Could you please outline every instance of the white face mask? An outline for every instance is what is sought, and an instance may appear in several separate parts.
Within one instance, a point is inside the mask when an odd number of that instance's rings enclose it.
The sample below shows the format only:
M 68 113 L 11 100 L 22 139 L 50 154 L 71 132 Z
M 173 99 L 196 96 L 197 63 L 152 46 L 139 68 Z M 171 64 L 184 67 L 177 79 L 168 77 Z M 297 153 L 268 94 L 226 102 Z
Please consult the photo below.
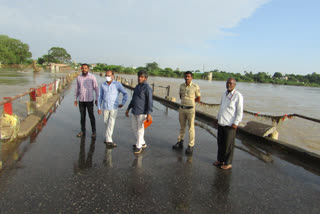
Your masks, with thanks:
M 113 79 L 109 76 L 106 76 L 105 78 L 107 82 L 109 82 Z

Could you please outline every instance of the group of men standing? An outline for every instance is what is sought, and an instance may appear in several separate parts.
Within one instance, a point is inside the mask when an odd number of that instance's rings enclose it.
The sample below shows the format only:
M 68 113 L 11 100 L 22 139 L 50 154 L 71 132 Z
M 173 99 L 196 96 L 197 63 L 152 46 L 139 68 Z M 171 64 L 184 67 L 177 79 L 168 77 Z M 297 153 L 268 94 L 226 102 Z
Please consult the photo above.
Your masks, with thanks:
M 96 130 L 94 112 L 93 114 L 94 102 L 97 106 L 99 115 L 103 114 L 106 128 L 105 137 L 105 143 L 109 146 L 114 147 L 118 146 L 112 141 L 112 136 L 118 109 L 124 106 L 128 98 L 127 93 L 122 84 L 114 80 L 114 75 L 113 71 L 107 71 L 105 76 L 106 80 L 99 89 L 95 76 L 89 73 L 89 67 L 86 63 L 81 65 L 82 75 L 77 76 L 77 84 L 75 92 L 75 106 L 77 106 L 79 101 L 79 107 L 81 118 L 81 131 L 76 136 L 81 137 L 86 134 L 85 122 L 86 120 L 86 109 L 88 112 L 92 129 L 92 137 L 96 137 Z M 217 160 L 213 164 L 222 169 L 228 169 L 232 168 L 232 162 L 236 131 L 243 116 L 243 97 L 240 92 L 235 90 L 236 82 L 234 78 L 229 78 L 226 83 L 227 91 L 222 94 L 219 112 L 217 116 L 218 122 L 218 134 L 217 138 L 218 144 Z M 125 113 L 129 118 L 129 111 L 132 110 L 132 126 L 136 139 L 136 144 L 132 145 L 135 154 L 141 153 L 143 148 L 147 147 L 144 137 L 144 125 L 145 121 L 152 122 L 151 114 L 153 105 L 152 94 L 152 90 L 147 81 L 148 76 L 146 71 L 140 71 L 138 74 L 138 84 L 135 88 L 131 101 Z M 185 83 L 180 85 L 179 94 L 181 101 L 179 112 L 180 131 L 178 137 L 178 141 L 172 148 L 177 150 L 182 149 L 187 125 L 189 133 L 189 143 L 185 154 L 192 155 L 195 142 L 195 130 L 194 126 L 195 114 L 195 102 L 200 103 L 200 89 L 198 85 L 192 82 L 193 77 L 193 73 L 188 71 L 184 75 Z M 119 96 L 120 92 L 123 96 L 121 104 L 119 104 Z M 94 91 L 97 99 L 94 101 Z
M 114 80 L 114 71 L 107 71 L 105 77 L 106 81 L 101 84 L 99 89 L 95 76 L 89 72 L 89 65 L 83 63 L 81 67 L 82 75 L 77 76 L 77 83 L 75 93 L 75 106 L 77 106 L 79 100 L 79 107 L 81 118 L 81 131 L 76 135 L 79 137 L 85 136 L 86 132 L 86 111 L 88 111 L 92 129 L 92 137 L 96 138 L 96 127 L 94 113 L 93 114 L 94 103 L 97 105 L 99 115 L 103 114 L 104 121 L 106 129 L 105 134 L 105 144 L 110 147 L 116 147 L 117 145 L 112 138 L 113 132 L 118 111 L 118 109 L 123 107 L 127 101 L 128 95 L 121 83 Z M 132 108 L 132 128 L 136 137 L 136 142 L 133 146 L 134 153 L 138 154 L 142 152 L 142 149 L 147 147 L 144 138 L 144 120 L 151 121 L 152 119 L 151 115 L 153 102 L 152 97 L 152 89 L 147 83 L 147 79 L 148 77 L 147 72 L 138 72 L 138 84 L 135 88 L 131 101 L 126 112 L 126 116 L 129 117 L 129 112 Z M 119 95 L 122 94 L 122 100 L 119 105 Z M 94 101 L 94 92 L 96 96 L 96 100 Z

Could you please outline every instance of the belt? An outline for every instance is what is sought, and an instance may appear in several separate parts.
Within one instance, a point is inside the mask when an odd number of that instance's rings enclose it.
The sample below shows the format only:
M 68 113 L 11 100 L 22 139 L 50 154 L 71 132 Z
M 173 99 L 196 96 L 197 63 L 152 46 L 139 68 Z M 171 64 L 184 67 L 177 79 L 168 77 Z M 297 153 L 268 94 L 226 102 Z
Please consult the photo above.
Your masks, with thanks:
M 192 109 L 194 107 L 192 106 L 182 106 L 181 104 L 180 108 L 185 109 Z

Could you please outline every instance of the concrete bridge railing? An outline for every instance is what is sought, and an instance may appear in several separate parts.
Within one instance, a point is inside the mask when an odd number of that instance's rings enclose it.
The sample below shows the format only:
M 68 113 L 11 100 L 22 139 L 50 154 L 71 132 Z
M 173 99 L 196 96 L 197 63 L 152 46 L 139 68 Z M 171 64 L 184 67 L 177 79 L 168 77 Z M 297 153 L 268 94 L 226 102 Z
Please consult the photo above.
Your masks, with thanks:
M 11 141 L 18 137 L 24 137 L 31 133 L 32 130 L 47 112 L 52 105 L 47 103 L 55 102 L 60 96 L 60 92 L 62 92 L 64 88 L 66 88 L 79 73 L 78 72 L 74 72 L 58 79 L 48 84 L 43 84 L 40 86 L 35 87 L 13 97 L 4 97 L 4 100 L 0 102 L 0 107 L 3 107 L 3 111 L 0 120 L 0 140 L 7 140 Z M 26 118 L 17 116 L 18 112 L 14 113 L 14 104 L 19 106 L 19 113 L 26 111 Z M 25 104 L 25 110 L 21 109 L 21 101 L 23 98 L 26 99 Z

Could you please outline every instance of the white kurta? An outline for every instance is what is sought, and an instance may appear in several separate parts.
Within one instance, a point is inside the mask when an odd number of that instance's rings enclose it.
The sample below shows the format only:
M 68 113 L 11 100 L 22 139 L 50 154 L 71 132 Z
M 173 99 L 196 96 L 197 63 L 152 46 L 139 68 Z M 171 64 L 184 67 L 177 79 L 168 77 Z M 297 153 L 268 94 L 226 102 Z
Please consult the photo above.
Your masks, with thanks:
M 239 92 L 234 89 L 234 90 L 229 93 L 227 92 L 223 93 L 221 99 L 220 108 L 217 116 L 218 122 L 219 125 L 224 126 L 232 126 L 232 124 L 239 125 L 243 117 L 243 97 L 240 92 Z

